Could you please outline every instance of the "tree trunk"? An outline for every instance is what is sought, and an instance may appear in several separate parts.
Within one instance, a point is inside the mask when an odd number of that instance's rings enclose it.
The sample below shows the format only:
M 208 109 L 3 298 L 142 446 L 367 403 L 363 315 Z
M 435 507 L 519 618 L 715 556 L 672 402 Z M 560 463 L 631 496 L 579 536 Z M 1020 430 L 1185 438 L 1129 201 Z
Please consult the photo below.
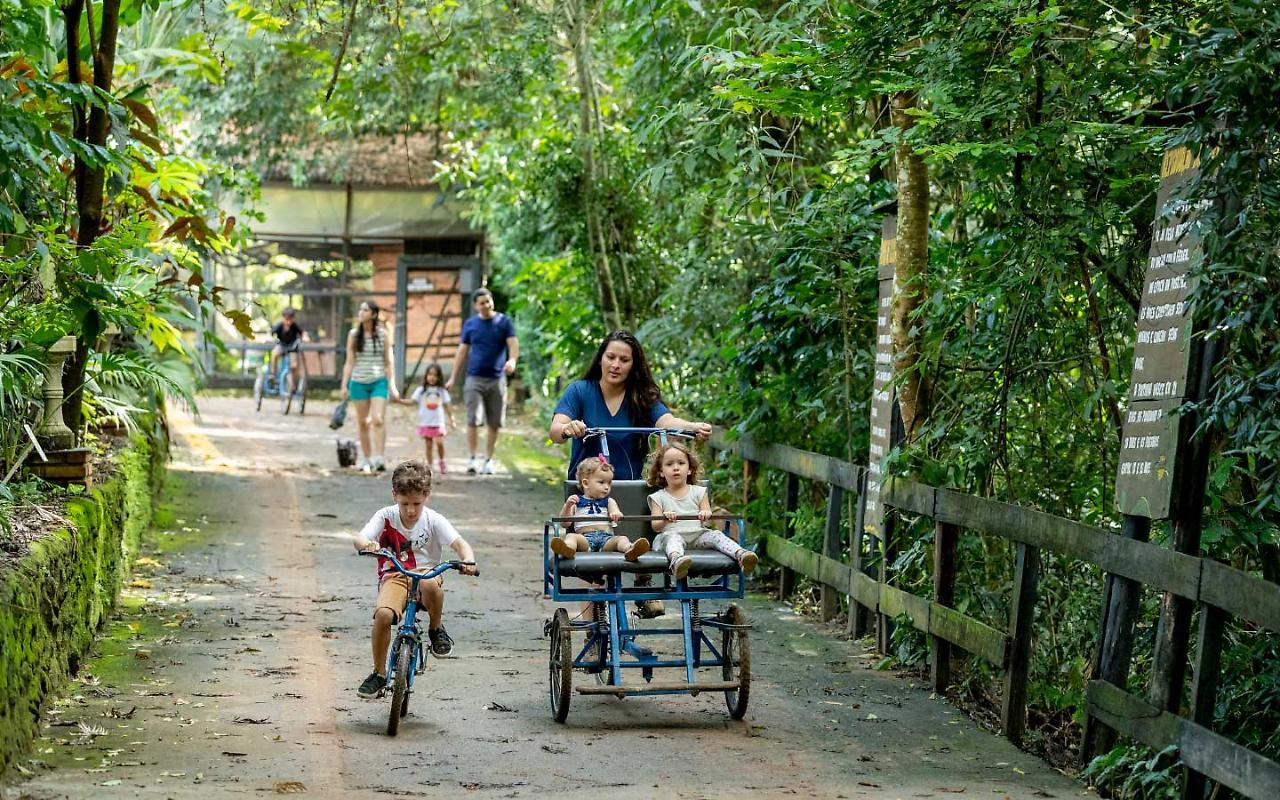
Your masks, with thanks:
M 81 249 L 90 247 L 100 234 L 104 219 L 104 170 L 76 156 L 74 167 L 77 213 L 76 244 Z M 81 321 L 81 330 L 71 332 L 77 335 L 76 352 L 68 359 L 63 378 L 65 401 L 63 408 L 63 419 L 79 438 L 83 420 L 82 412 L 83 388 L 89 352 L 96 346 L 101 327 L 95 317 Z M 101 19 L 96 41 L 90 41 L 93 73 L 92 82 L 98 93 L 105 95 L 111 92 L 119 26 L 120 0 L 102 0 Z M 106 144 L 110 123 L 107 109 L 95 104 L 86 118 L 82 107 L 73 108 L 73 136 L 79 141 L 100 147 Z M 68 76 L 71 82 L 80 83 L 85 79 L 81 72 L 79 28 L 85 7 L 84 0 L 73 0 L 62 8 L 66 23 Z
M 928 258 L 929 204 L 928 170 L 922 158 L 904 141 L 899 143 L 895 155 L 898 197 L 897 253 L 891 327 L 895 357 L 895 374 L 903 376 L 898 396 L 901 415 L 907 442 L 915 439 L 928 415 L 927 383 L 920 370 L 919 323 L 913 319 L 926 297 L 926 271 Z M 892 101 L 892 122 L 905 134 L 914 124 L 914 119 L 908 112 L 916 107 L 917 99 L 914 94 L 897 94 Z
M 601 311 L 608 325 L 613 328 L 623 328 L 623 321 L 608 248 L 608 237 L 599 207 L 596 192 L 599 174 L 595 151 L 598 113 L 590 53 L 590 25 L 593 14 L 586 6 L 594 0 L 568 0 L 565 7 L 579 93 L 579 143 L 583 165 L 582 172 L 582 202 L 587 225 L 587 243 L 597 280 L 597 297 Z

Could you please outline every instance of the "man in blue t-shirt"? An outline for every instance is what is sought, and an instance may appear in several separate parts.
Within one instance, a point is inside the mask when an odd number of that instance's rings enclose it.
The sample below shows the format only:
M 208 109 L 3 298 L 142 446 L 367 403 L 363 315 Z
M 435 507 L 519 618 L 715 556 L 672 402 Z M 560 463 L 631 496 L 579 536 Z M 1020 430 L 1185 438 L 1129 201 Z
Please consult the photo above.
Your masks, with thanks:
M 466 365 L 463 394 L 467 418 L 467 434 L 470 456 L 467 469 L 468 474 L 494 474 L 493 455 L 499 431 L 504 422 L 507 382 L 507 377 L 514 372 L 519 354 L 519 348 L 514 325 L 507 315 L 496 312 L 492 292 L 482 287 L 472 296 L 476 314 L 463 323 L 460 341 L 446 389 L 452 393 L 462 363 Z M 485 456 L 482 461 L 478 453 L 478 431 L 481 424 L 488 427 Z

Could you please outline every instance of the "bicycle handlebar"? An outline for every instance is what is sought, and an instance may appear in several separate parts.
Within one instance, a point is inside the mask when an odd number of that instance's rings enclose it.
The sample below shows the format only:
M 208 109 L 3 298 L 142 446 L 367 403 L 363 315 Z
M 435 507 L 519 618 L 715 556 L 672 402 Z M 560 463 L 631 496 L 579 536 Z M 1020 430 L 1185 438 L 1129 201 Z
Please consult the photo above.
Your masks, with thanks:
M 411 578 L 428 579 L 436 577 L 451 569 L 461 570 L 463 566 L 475 566 L 477 562 L 469 561 L 453 560 L 442 562 L 434 567 L 427 573 L 419 573 L 411 571 L 405 568 L 394 552 L 387 549 L 383 548 L 375 550 L 362 550 L 357 552 L 359 556 L 387 557 L 397 571 Z M 480 573 L 477 569 L 474 574 L 477 578 Z

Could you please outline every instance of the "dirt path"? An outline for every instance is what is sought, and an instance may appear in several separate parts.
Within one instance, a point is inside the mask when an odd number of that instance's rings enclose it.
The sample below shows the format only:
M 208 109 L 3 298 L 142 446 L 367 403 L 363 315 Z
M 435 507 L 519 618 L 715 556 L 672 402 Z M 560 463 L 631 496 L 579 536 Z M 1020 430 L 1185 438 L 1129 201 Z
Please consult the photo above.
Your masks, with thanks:
M 480 580 L 449 575 L 446 623 L 457 643 L 456 658 L 431 661 L 397 739 L 383 736 L 387 702 L 360 700 L 353 689 L 369 671 L 368 636 L 374 565 L 353 555 L 348 537 L 389 497 L 389 479 L 339 472 L 319 404 L 303 419 L 254 412 L 247 398 L 206 398 L 199 423 L 177 416 L 167 507 L 131 587 L 75 693 L 52 713 L 29 780 L 5 791 L 5 798 L 250 798 L 297 792 L 323 797 L 445 796 L 686 797 L 1063 798 L 1087 794 L 1081 786 L 976 726 L 908 680 L 870 668 L 876 660 L 777 603 L 752 598 L 754 685 L 747 720 L 731 723 L 719 696 L 616 699 L 574 698 L 567 726 L 555 724 L 548 713 L 543 625 L 553 606 L 542 598 L 539 570 L 541 520 L 559 504 L 546 480 L 508 471 L 493 477 L 445 476 L 431 500 L 475 546 L 484 574 Z M 398 458 L 419 453 L 406 417 L 395 413 L 389 452 Z M 461 465 L 462 437 L 453 436 L 451 456 Z

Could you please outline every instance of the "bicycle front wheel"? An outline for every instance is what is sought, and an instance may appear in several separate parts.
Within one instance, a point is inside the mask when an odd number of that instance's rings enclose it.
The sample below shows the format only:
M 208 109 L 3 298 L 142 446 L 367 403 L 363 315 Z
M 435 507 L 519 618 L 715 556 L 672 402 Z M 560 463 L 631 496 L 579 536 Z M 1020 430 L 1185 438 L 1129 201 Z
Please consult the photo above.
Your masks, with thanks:
M 411 667 L 412 643 L 403 639 L 398 639 L 395 644 L 394 673 L 391 705 L 387 727 L 387 734 L 394 737 L 397 733 L 400 720 L 407 711 Z

